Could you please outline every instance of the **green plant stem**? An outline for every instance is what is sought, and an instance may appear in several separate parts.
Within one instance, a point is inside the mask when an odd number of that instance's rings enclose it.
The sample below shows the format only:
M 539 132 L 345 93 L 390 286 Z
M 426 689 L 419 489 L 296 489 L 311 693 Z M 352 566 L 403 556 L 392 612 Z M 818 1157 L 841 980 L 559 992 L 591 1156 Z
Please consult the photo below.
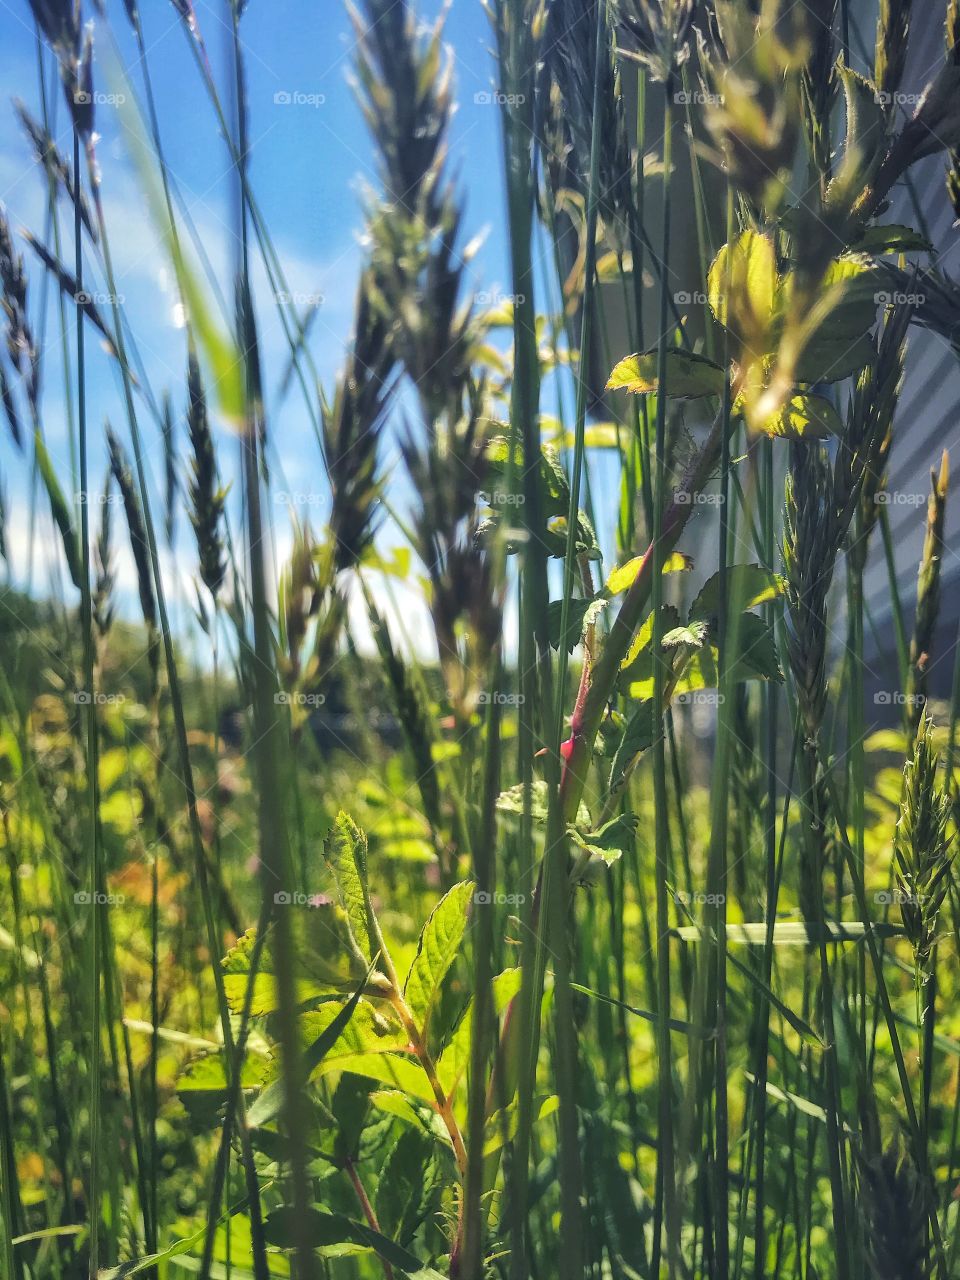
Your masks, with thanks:
M 90 544 L 88 490 L 88 465 L 84 325 L 78 309 L 76 332 L 79 479 L 81 495 L 81 547 L 82 561 L 81 616 L 85 694 L 86 755 L 88 819 L 90 906 L 91 1057 L 90 1066 L 90 1277 L 94 1280 L 99 1269 L 101 1108 L 100 1039 L 101 974 L 100 969 L 100 894 L 103 879 L 99 835 L 99 758 L 95 695 L 92 608 L 90 585 Z M 76 191 L 74 226 L 75 265 L 74 272 L 79 293 L 83 287 L 82 229 L 79 196 L 81 188 L 81 140 L 75 127 L 73 135 L 74 180 Z
M 674 78 L 669 75 L 664 85 L 663 110 L 663 222 L 658 353 L 658 383 L 655 446 L 654 519 L 651 561 L 653 626 L 653 721 L 656 728 L 653 746 L 653 775 L 655 818 L 657 976 L 658 1131 L 657 1146 L 657 1180 L 662 1192 L 667 1243 L 667 1269 L 669 1280 L 677 1274 L 679 1251 L 679 1223 L 677 1211 L 673 1127 L 673 1075 L 669 1020 L 671 1011 L 668 896 L 669 854 L 668 799 L 664 740 L 660 728 L 663 720 L 665 684 L 668 676 L 662 648 L 664 628 L 662 611 L 663 565 L 667 549 L 664 517 L 666 474 L 667 353 L 669 348 L 668 306 L 671 218 L 671 178 L 674 124 L 672 105 Z M 658 1274 L 661 1234 L 655 1214 L 653 1250 L 653 1273 Z M 610 652 L 610 639 L 602 657 Z

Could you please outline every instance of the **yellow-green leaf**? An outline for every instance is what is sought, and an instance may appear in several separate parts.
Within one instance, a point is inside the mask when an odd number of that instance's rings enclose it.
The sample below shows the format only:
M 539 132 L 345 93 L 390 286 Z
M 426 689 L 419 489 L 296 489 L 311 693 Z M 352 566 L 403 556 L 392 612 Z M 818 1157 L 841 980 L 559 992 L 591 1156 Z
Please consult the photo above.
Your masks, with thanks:
M 686 399 L 722 394 L 724 387 L 724 370 L 705 356 L 672 347 L 666 354 L 666 395 Z M 611 373 L 606 385 L 607 390 L 621 389 L 638 394 L 655 394 L 659 387 L 659 353 L 655 350 L 632 354 L 619 361 Z

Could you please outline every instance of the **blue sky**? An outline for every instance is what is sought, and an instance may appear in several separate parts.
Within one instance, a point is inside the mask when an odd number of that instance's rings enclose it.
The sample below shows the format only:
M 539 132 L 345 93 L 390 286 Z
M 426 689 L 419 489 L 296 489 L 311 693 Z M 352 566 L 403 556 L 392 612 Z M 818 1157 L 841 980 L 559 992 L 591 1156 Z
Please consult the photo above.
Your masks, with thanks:
M 321 379 L 329 386 L 349 335 L 356 279 L 363 258 L 360 243 L 362 189 L 380 187 L 373 150 L 350 84 L 356 38 L 341 0 L 250 0 L 242 25 L 248 83 L 253 188 L 282 261 L 291 293 L 322 298 L 312 329 L 311 348 Z M 228 298 L 235 246 L 229 157 L 182 25 L 168 0 L 141 0 L 141 11 L 166 160 L 223 292 Z M 105 99 L 97 103 L 98 152 L 110 242 L 129 326 L 155 397 L 170 389 L 178 418 L 180 452 L 183 457 L 184 333 L 176 319 L 176 292 L 132 164 L 121 139 L 116 107 Z M 505 286 L 509 273 L 500 226 L 503 207 L 498 107 L 484 100 L 492 86 L 491 30 L 479 0 L 456 0 L 447 13 L 445 38 L 453 57 L 457 104 L 449 160 L 465 191 L 465 237 L 489 231 L 470 271 L 470 287 L 485 291 Z M 0 70 L 7 100 L 0 122 L 0 193 L 14 230 L 24 226 L 44 236 L 46 184 L 10 106 L 19 97 L 36 118 L 41 115 L 36 43 L 27 0 L 9 0 L 1 10 Z M 44 430 L 65 491 L 73 492 L 67 409 L 55 300 L 25 248 L 31 287 L 31 316 L 44 338 Z M 301 398 L 294 390 L 281 407 L 267 403 L 275 463 L 290 489 L 319 488 L 322 468 Z M 103 475 L 102 424 L 108 417 L 126 439 L 115 365 L 97 347 L 87 326 L 92 479 Z M 143 103 L 143 81 L 134 40 L 120 0 L 108 0 L 108 24 L 96 19 L 95 88 L 105 96 L 122 87 L 109 76 L 109 47 L 115 42 L 137 100 Z M 30 471 L 14 457 L 5 431 L 0 448 L 11 554 L 18 580 L 25 577 Z M 268 397 L 277 389 L 287 350 L 265 274 L 256 269 L 258 315 Z M 219 84 L 226 92 L 228 35 L 226 3 L 198 3 L 197 20 Z M 43 590 L 49 568 L 37 546 L 54 545 L 43 502 L 37 504 L 43 533 L 34 540 L 34 586 Z M 60 148 L 69 155 L 72 141 L 60 87 L 48 93 Z M 142 425 L 149 447 L 147 462 L 155 482 L 163 475 L 159 433 L 145 412 Z M 187 525 L 181 520 L 175 564 L 182 567 L 184 591 L 193 561 Z M 72 214 L 60 203 L 65 258 L 72 262 Z M 417 8 L 423 22 L 433 22 L 441 8 L 434 0 L 424 0 Z M 219 439 L 227 471 L 233 444 L 226 432 Z M 121 574 L 121 587 L 131 600 L 128 564 Z M 105 281 L 93 277 L 85 282 L 94 292 L 105 290 Z M 54 73 L 49 52 L 44 64 L 49 87 Z M 279 528 L 278 552 L 287 539 Z

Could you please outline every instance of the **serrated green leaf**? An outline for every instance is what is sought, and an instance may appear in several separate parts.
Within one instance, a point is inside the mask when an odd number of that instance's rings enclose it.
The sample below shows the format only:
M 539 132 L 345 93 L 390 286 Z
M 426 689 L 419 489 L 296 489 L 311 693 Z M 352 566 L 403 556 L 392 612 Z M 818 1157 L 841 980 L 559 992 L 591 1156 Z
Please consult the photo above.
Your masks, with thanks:
M 403 1247 L 408 1247 L 421 1223 L 427 1215 L 436 1182 L 436 1145 L 421 1127 L 405 1129 L 387 1155 L 379 1178 L 376 1201 L 377 1218 L 381 1231 Z
M 780 575 L 756 563 L 735 565 L 727 568 L 723 584 L 726 602 L 745 611 L 783 595 L 787 581 Z M 688 616 L 690 620 L 716 618 L 720 612 L 721 575 L 719 571 L 708 579 L 691 605 Z
M 367 849 L 366 836 L 347 814 L 341 809 L 324 843 L 325 856 L 334 874 L 342 906 L 349 921 L 351 935 L 368 966 L 377 947 L 371 924 L 373 914 L 369 896 L 367 872 Z
M 882 224 L 866 228 L 852 248 L 857 252 L 876 254 L 898 253 L 915 251 L 924 252 L 933 252 L 933 246 L 928 239 L 915 230 L 907 226 L 898 224 Z
M 843 422 L 831 403 L 823 397 L 810 392 L 802 391 L 794 394 L 775 412 L 764 419 L 757 419 L 751 423 L 752 428 L 762 434 L 775 438 L 798 439 L 823 439 L 832 436 L 839 437 L 843 431 Z
M 471 999 L 450 1041 L 442 1053 L 438 1062 L 438 1069 L 444 1089 L 450 1095 L 455 1093 L 469 1061 L 473 1005 Z M 520 990 L 522 978 L 520 967 L 506 969 L 495 977 L 492 983 L 494 1007 L 497 1016 L 501 1015 Z
M 474 890 L 473 882 L 468 881 L 454 886 L 441 900 L 431 914 L 421 932 L 416 953 L 404 985 L 404 996 L 421 1034 L 427 1038 L 430 1020 L 440 995 L 442 984 L 459 951 L 466 925 L 468 909 Z
M 634 757 L 646 750 L 652 745 L 657 730 L 652 699 L 640 703 L 632 712 L 628 720 L 622 737 L 613 758 L 609 780 L 609 789 L 614 790 L 619 788 Z
M 778 303 L 779 283 L 774 245 L 770 237 L 748 228 L 730 245 L 723 245 L 708 271 L 708 298 L 711 309 L 720 323 L 737 331 L 768 329 L 772 324 Z
M 627 589 L 632 585 L 646 558 L 641 555 L 632 558 L 613 570 L 605 582 L 603 594 L 607 596 L 614 596 Z M 689 571 L 693 566 L 693 559 L 684 553 L 675 551 L 668 556 L 663 563 L 662 572 L 666 574 Z
M 574 599 L 569 602 L 567 625 L 567 653 L 572 652 L 580 641 L 587 626 L 594 622 L 608 602 L 602 598 L 597 598 L 592 600 Z M 551 601 L 548 606 L 548 633 L 551 646 L 558 649 L 560 645 L 560 633 L 562 622 L 562 601 Z
M 322 1029 L 317 1037 L 302 1053 L 302 1062 L 308 1075 L 318 1068 L 326 1055 L 338 1041 L 354 1013 L 359 1002 L 365 983 L 361 983 L 347 1002 L 333 1013 L 332 1018 Z M 282 1107 L 284 1094 L 282 1081 L 275 1081 L 266 1088 L 250 1107 L 247 1118 L 249 1125 L 253 1128 L 267 1124 L 278 1115 Z
M 535 779 L 531 786 L 531 816 L 535 822 L 545 823 L 548 815 L 549 791 L 547 782 L 542 779 Z M 509 814 L 520 815 L 523 811 L 523 784 L 517 784 L 499 794 L 496 804 L 498 811 Z M 577 817 L 577 825 L 590 824 L 590 815 L 585 803 L 581 801 Z

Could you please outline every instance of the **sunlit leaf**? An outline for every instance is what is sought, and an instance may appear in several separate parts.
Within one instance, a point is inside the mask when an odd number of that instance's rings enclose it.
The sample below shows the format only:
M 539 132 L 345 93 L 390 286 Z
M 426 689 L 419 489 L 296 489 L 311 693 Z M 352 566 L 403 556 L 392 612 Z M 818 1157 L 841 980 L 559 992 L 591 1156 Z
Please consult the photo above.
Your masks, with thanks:
M 666 392 L 668 396 L 684 399 L 723 394 L 724 386 L 724 370 L 705 356 L 679 349 L 670 349 L 666 354 Z M 658 351 L 652 351 L 627 356 L 614 367 L 606 384 L 607 391 L 620 389 L 639 394 L 655 394 L 659 388 Z

